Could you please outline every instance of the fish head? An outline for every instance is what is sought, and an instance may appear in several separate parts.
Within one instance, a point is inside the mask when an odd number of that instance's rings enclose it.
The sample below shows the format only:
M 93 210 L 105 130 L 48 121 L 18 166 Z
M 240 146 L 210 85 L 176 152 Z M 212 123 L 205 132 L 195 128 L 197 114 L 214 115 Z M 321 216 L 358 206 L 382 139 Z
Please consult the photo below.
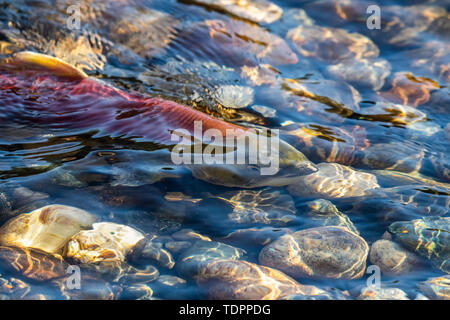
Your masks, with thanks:
M 229 164 L 211 164 L 207 165 L 203 164 L 188 166 L 195 178 L 214 184 L 230 187 L 253 188 L 267 186 L 284 186 L 298 182 L 304 176 L 315 172 L 319 169 L 307 159 L 305 155 L 287 143 L 279 139 L 278 153 L 272 154 L 269 163 L 265 162 Z

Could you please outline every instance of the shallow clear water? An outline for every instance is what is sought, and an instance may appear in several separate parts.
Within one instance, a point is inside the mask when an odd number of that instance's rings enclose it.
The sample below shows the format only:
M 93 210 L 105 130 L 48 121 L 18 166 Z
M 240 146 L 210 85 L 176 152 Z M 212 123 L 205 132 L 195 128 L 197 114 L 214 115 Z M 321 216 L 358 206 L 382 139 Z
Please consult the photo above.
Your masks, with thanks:
M 388 194 L 329 199 L 342 213 L 346 214 L 368 244 L 380 239 L 392 222 L 436 215 L 447 216 L 450 199 L 449 170 L 450 113 L 449 104 L 449 5 L 447 1 L 383 1 L 380 30 L 369 30 L 366 24 L 365 3 L 355 1 L 337 13 L 332 1 L 323 1 L 323 6 L 314 1 L 274 0 L 283 10 L 283 18 L 271 23 L 252 24 L 217 9 L 184 1 L 82 1 L 80 29 L 71 31 L 66 25 L 68 1 L 16 1 L 0 1 L 0 51 L 3 58 L 26 49 L 57 56 L 83 70 L 89 75 L 125 91 L 160 97 L 190 106 L 224 120 L 246 126 L 258 125 L 280 130 L 284 139 L 306 155 L 313 163 L 338 162 L 376 175 L 381 188 L 401 187 Z M 306 213 L 308 201 L 325 197 L 289 195 L 286 187 L 269 187 L 267 192 L 280 192 L 268 200 L 262 211 L 279 212 L 273 207 L 280 205 L 280 215 L 290 214 L 288 221 L 232 219 L 233 203 L 222 200 L 245 190 L 211 184 L 194 178 L 189 170 L 161 160 L 165 151 L 162 146 L 130 135 L 112 135 L 102 131 L 102 122 L 74 130 L 69 125 L 55 126 L 44 112 L 27 109 L 27 101 L 40 101 L 41 96 L 27 96 L 20 111 L 0 100 L 0 190 L 9 201 L 0 211 L 0 222 L 47 204 L 63 204 L 78 207 L 95 214 L 99 220 L 120 223 L 163 237 L 188 228 L 200 234 L 245 250 L 244 260 L 257 263 L 262 244 L 255 244 L 245 237 L 229 240 L 226 236 L 239 229 L 269 227 L 263 237 L 275 238 L 287 229 L 294 231 L 317 226 Z M 318 32 L 299 49 L 288 31 L 310 23 L 320 27 L 337 28 L 362 34 L 373 41 L 374 46 L 342 44 L 336 35 L 325 41 Z M 177 268 L 157 267 L 161 275 L 179 276 L 187 281 L 180 289 L 162 286 L 154 281 L 146 284 L 153 289 L 153 297 L 165 299 L 206 299 L 209 294 L 193 280 L 180 274 Z M 424 260 L 424 266 L 407 275 L 381 276 L 383 286 L 403 289 L 412 299 L 418 294 L 418 282 L 444 274 Z M 215 90 L 227 85 L 252 87 L 253 99 L 245 108 L 235 109 L 219 105 Z M 384 59 L 391 67 L 382 68 L 385 76 L 375 75 L 376 84 L 367 80 L 372 75 L 367 67 L 344 66 L 335 73 L 329 68 L 345 60 L 340 58 L 348 53 L 352 62 L 365 50 L 368 59 Z M 342 280 L 296 278 L 300 283 L 352 292 L 365 285 L 369 273 L 357 280 Z M 224 32 L 236 32 L 242 41 L 213 41 L 208 38 L 208 29 L 201 25 L 204 20 L 236 21 L 237 26 L 226 25 Z M 19 275 L 0 272 L 3 277 L 17 277 L 31 286 L 31 293 L 19 297 L 24 298 L 40 293 L 51 299 L 62 299 L 60 292 L 50 283 L 37 283 Z M 271 44 L 268 34 L 277 35 L 299 59 L 294 64 L 285 46 L 276 47 L 269 55 L 255 45 L 256 40 Z M 244 71 L 259 65 L 270 66 L 266 82 L 251 81 Z M 420 180 L 406 181 L 387 175 L 397 170 L 426 176 Z M 21 194 L 13 191 L 22 187 L 42 194 Z M 110 282 L 110 286 L 117 291 L 128 284 Z M 383 109 L 380 104 L 383 100 L 398 106 Z M 264 35 L 246 36 L 245 28 Z M 333 147 L 342 153 L 342 157 L 334 156 Z M 300 18 L 305 12 L 311 20 Z M 122 298 L 137 298 L 133 296 L 116 295 Z

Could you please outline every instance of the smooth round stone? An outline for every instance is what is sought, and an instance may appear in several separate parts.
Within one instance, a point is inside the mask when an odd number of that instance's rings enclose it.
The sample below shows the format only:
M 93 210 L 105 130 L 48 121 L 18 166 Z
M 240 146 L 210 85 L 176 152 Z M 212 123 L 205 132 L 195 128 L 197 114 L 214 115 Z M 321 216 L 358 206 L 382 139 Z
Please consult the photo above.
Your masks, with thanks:
M 391 65 L 386 59 L 361 59 L 357 60 L 349 59 L 350 60 L 345 60 L 338 64 L 331 65 L 327 67 L 327 72 L 333 77 L 347 82 L 355 86 L 369 88 L 376 91 L 382 88 L 385 82 L 385 80 L 389 75 L 391 71 Z
M 417 297 L 413 300 L 430 300 L 429 298 L 420 293 L 419 293 L 415 296 Z
M 178 287 L 182 287 L 186 285 L 186 280 L 183 279 L 175 276 L 166 275 L 162 275 L 156 280 L 156 284 L 162 285 L 164 286 L 176 288 Z
M 285 235 L 271 243 L 262 249 L 259 255 L 259 262 L 263 265 L 278 269 L 294 277 L 299 277 L 346 279 L 354 279 L 362 277 L 364 273 L 369 248 L 366 242 L 359 236 L 342 227 L 332 227 L 328 226 L 302 230 L 294 233 Z
M 22 214 L 10 220 L 0 228 L 0 245 L 33 248 L 45 251 L 51 253 L 60 253 L 71 237 L 82 229 L 91 227 L 92 223 L 95 221 L 95 217 L 83 210 L 73 207 L 62 205 L 49 205 L 26 214 Z
M 407 295 L 403 290 L 396 288 L 383 288 L 377 289 L 369 287 L 368 287 L 361 289 L 361 294 L 356 298 L 359 300 L 410 300 L 407 296 Z
M 60 168 L 57 168 L 50 173 L 50 179 L 52 184 L 60 186 L 75 188 L 87 187 L 88 185 L 87 183 L 80 180 L 76 177 L 68 170 Z
M 144 235 L 138 231 L 128 226 L 106 222 L 93 224 L 93 230 L 88 230 L 82 231 L 76 234 L 71 238 L 66 247 L 64 252 L 64 256 L 80 263 L 93 263 L 105 261 L 124 261 L 126 256 L 135 244 L 144 239 Z
M 29 189 L 25 187 L 16 187 L 12 192 L 12 199 L 14 199 L 14 207 L 19 208 L 27 204 L 41 200 L 49 199 L 49 195 L 45 193 L 32 190 Z
M 148 284 L 143 283 L 141 284 L 134 284 L 124 285 L 121 287 L 121 291 L 118 293 L 117 298 L 119 300 L 151 300 L 151 299 L 153 295 L 153 288 Z
M 289 31 L 286 37 L 291 40 L 298 51 L 304 56 L 313 58 L 330 63 L 338 63 L 344 60 L 349 59 L 377 58 L 379 54 L 379 49 L 369 38 L 357 33 L 350 33 L 343 29 L 314 26 L 300 26 Z
M 0 296 L 4 294 L 7 299 L 22 299 L 29 293 L 30 289 L 30 285 L 26 283 L 19 279 L 12 277 L 0 274 Z
M 324 291 L 320 288 L 319 290 L 324 292 L 318 292 L 314 294 L 311 295 L 299 294 L 290 295 L 282 298 L 281 300 L 351 300 L 347 292 L 343 292 L 339 290 L 335 289 L 330 290 L 328 289 Z
M 165 49 L 177 33 L 177 29 L 180 25 L 179 21 L 167 14 L 159 11 L 140 8 L 134 8 L 130 6 L 124 6 L 117 18 L 111 25 L 108 35 L 115 42 L 125 46 L 140 56 L 146 58 L 151 58 L 165 53 Z
M 418 48 L 406 51 L 402 51 L 390 59 L 393 64 L 395 65 L 399 63 L 405 65 L 404 70 L 410 70 L 417 74 L 434 79 L 436 78 L 445 82 L 450 82 L 450 63 L 448 57 L 448 53 L 450 49 L 450 43 L 447 41 L 442 41 L 432 40 L 424 43 Z
M 432 165 L 434 169 L 435 173 L 436 176 L 445 181 L 450 182 L 450 158 L 449 158 L 447 153 L 442 152 L 432 156 L 429 158 Z
M 162 248 L 163 244 L 164 243 L 151 241 L 156 237 L 150 236 L 151 237 L 146 237 L 138 242 L 137 243 L 129 254 L 128 259 L 136 263 L 144 263 L 146 262 L 155 263 L 160 266 L 170 269 L 174 268 L 175 262 L 170 252 Z
M 419 123 L 427 121 L 427 115 L 423 112 L 417 109 L 410 106 L 402 105 L 383 101 L 383 102 L 378 101 L 376 104 L 370 107 L 362 108 L 360 111 L 360 117 L 365 120 L 382 122 L 389 123 L 395 126 L 406 126 L 409 128 L 412 124 Z
M 273 108 L 260 105 L 253 105 L 251 108 L 252 110 L 257 112 L 259 113 L 266 118 L 274 118 L 276 115 L 276 109 Z
M 383 274 L 390 275 L 401 275 L 412 271 L 417 268 L 420 263 L 420 260 L 418 256 L 403 248 L 395 242 L 387 240 L 378 240 L 372 244 L 369 257 L 371 263 L 378 266 Z
M 213 241 L 207 236 L 205 236 L 198 233 L 191 229 L 182 229 L 171 235 L 175 240 L 184 241 L 200 240 L 203 241 Z
M 267 64 L 262 64 L 253 67 L 251 66 L 241 66 L 241 72 L 240 76 L 247 81 L 249 85 L 256 86 L 260 86 L 265 85 L 274 86 L 283 80 L 280 78 L 280 72 L 273 67 Z
M 187 299 L 186 297 L 192 296 L 193 290 L 192 286 L 187 284 L 186 280 L 176 276 L 168 275 L 161 275 L 156 281 L 151 284 L 157 296 L 162 298 L 171 300 L 173 299 L 177 300 L 182 299 Z
M 51 254 L 38 250 L 25 248 L 0 246 L 0 267 L 5 270 L 13 272 L 32 280 L 40 282 L 65 276 L 68 265 L 60 255 Z
M 79 288 L 75 288 L 67 284 L 75 285 L 66 278 L 55 280 L 53 282 L 59 289 L 63 297 L 68 300 L 113 300 L 115 295 L 114 291 L 108 283 L 100 279 L 95 278 L 90 275 L 84 276 L 81 273 Z
M 232 67 L 241 67 L 245 65 L 254 66 L 261 64 L 279 65 L 294 64 L 298 63 L 298 57 L 291 49 L 284 39 L 267 31 L 259 26 L 242 21 L 241 20 L 208 20 L 193 24 L 185 29 L 174 42 L 185 50 L 190 49 L 186 54 L 197 58 L 210 59 L 217 63 Z
M 359 214 L 362 212 L 371 212 L 376 214 L 379 221 L 383 224 L 399 220 L 406 220 L 426 216 L 445 216 L 450 210 L 450 199 L 442 194 L 448 193 L 448 189 L 430 185 L 424 185 L 408 179 L 397 179 L 396 175 L 382 177 L 377 173 L 380 180 L 399 182 L 399 187 L 377 189 L 368 197 L 360 199 L 356 202 L 351 198 L 346 200 L 349 205 L 351 201 L 352 208 L 351 212 Z M 429 190 L 433 190 L 433 192 L 426 192 Z
M 312 220 L 313 227 L 320 226 L 336 226 L 345 228 L 359 236 L 359 232 L 347 215 L 341 213 L 333 203 L 327 200 L 323 199 L 316 199 L 318 200 L 309 201 L 303 204 L 299 209 L 304 212 L 305 215 Z
M 295 109 L 302 121 L 315 122 L 319 121 L 329 123 L 340 123 L 344 122 L 346 118 L 352 115 L 359 110 L 359 104 L 362 99 L 358 91 L 350 85 L 342 81 L 318 79 L 305 80 L 297 79 L 284 79 L 280 89 L 273 89 L 266 92 L 266 98 L 272 99 L 271 104 L 280 108 L 284 108 Z
M 160 273 L 158 269 L 151 265 L 145 265 L 147 266 L 138 268 L 124 264 L 124 269 L 117 279 L 121 283 L 126 283 L 124 284 L 135 283 L 146 283 L 154 281 L 159 278 Z
M 425 153 L 424 149 L 412 144 L 396 142 L 391 143 L 381 143 L 370 146 L 363 151 L 363 157 L 361 161 L 362 165 L 371 169 L 383 169 L 404 172 L 413 172 L 420 169 Z
M 282 34 L 286 34 L 289 30 L 297 27 L 301 25 L 308 26 L 313 26 L 315 23 L 313 19 L 309 17 L 305 10 L 297 8 L 289 8 L 285 10 L 285 11 L 281 20 L 277 23 L 276 28 L 277 33 Z
M 193 3 L 197 3 L 213 9 L 217 9 L 221 12 L 224 11 L 240 18 L 249 20 L 258 23 L 272 23 L 281 18 L 283 11 L 280 7 L 269 1 L 265 0 L 252 0 L 240 1 L 218 0 L 192 0 Z
M 362 99 L 358 91 L 353 87 L 341 81 L 327 80 L 305 80 L 285 79 L 282 85 L 283 88 L 295 96 L 300 97 L 304 100 L 304 108 L 307 109 L 308 103 L 316 106 L 321 104 L 324 106 L 332 107 L 337 109 L 341 108 L 344 116 L 351 113 L 359 110 L 359 103 Z M 317 106 L 315 110 L 317 113 Z
M 419 288 L 425 295 L 431 299 L 440 300 L 450 300 L 450 275 L 446 275 L 446 276 L 431 278 L 426 281 L 419 284 Z
M 370 35 L 378 35 L 381 41 L 388 44 L 396 46 L 404 46 L 422 43 L 422 33 L 430 26 L 432 22 L 446 14 L 445 8 L 439 6 L 421 5 L 415 5 L 405 6 L 394 5 L 390 6 L 383 6 L 381 10 L 382 25 L 390 26 L 380 34 L 379 30 L 373 30 Z
M 367 195 L 372 190 L 380 187 L 377 182 L 376 175 L 355 170 L 349 167 L 335 163 L 321 163 L 316 165 L 319 170 L 312 174 L 300 178 L 298 183 L 289 185 L 287 189 L 292 195 L 299 196 L 311 196 L 323 198 L 335 198 L 358 197 Z
M 171 252 L 176 254 L 188 248 L 192 245 L 192 243 L 188 241 L 169 241 L 165 243 L 165 248 Z
M 149 300 L 153 295 L 153 289 L 147 284 L 134 284 L 130 285 L 126 285 L 122 287 L 122 290 L 118 296 L 119 301 L 120 300 Z
M 450 217 L 425 217 L 422 219 L 418 219 L 410 221 L 398 221 L 391 224 L 388 228 L 389 232 L 395 236 L 395 240 L 400 242 L 403 246 L 409 250 L 414 251 L 428 259 L 433 263 L 435 267 L 443 271 L 448 274 L 450 274 Z
M 241 244 L 249 245 L 264 246 L 281 236 L 287 233 L 291 233 L 291 229 L 285 228 L 264 227 L 262 228 L 258 228 L 238 229 L 230 233 L 224 237 L 220 239 L 223 242 L 234 245 L 243 245 Z
M 247 261 L 222 259 L 209 262 L 202 267 L 197 278 L 198 284 L 206 290 L 210 299 L 219 300 L 271 300 L 282 299 L 291 295 L 299 294 L 307 296 L 327 295 L 325 291 L 314 286 L 302 285 L 282 272 L 278 270 L 258 265 Z
M 293 146 L 302 151 L 310 160 L 316 163 L 325 162 L 329 163 L 333 162 L 349 166 L 359 164 L 360 152 L 366 149 L 370 144 L 367 138 L 366 130 L 360 126 L 342 127 L 327 126 L 310 123 L 308 125 L 300 123 L 295 123 L 285 127 L 286 133 L 298 138 L 298 142 Z
M 186 277 L 196 277 L 204 265 L 216 260 L 230 259 L 240 259 L 245 254 L 244 250 L 218 242 L 210 241 L 196 241 L 191 247 L 182 253 L 176 263 L 176 269 L 181 276 Z
M 228 218 L 234 223 L 241 224 L 254 224 L 285 225 L 298 219 L 293 198 L 288 194 L 282 193 L 278 191 L 270 189 L 263 189 L 258 191 L 248 190 L 244 190 L 236 192 L 231 192 L 218 197 L 231 206 L 233 211 L 228 214 Z
M 439 84 L 435 81 L 425 77 L 415 76 L 410 73 L 400 72 L 395 73 L 395 74 L 391 84 L 392 88 L 388 91 L 380 93 L 381 96 L 390 101 L 404 105 L 415 107 L 424 104 L 430 100 L 430 91 L 440 89 Z
M 389 232 L 394 235 L 394 239 L 402 244 L 406 248 L 412 251 L 415 251 L 421 255 L 428 258 L 440 258 L 445 256 L 450 253 L 450 217 L 425 217 L 422 219 L 418 219 L 410 221 L 398 221 L 391 224 L 388 228 Z

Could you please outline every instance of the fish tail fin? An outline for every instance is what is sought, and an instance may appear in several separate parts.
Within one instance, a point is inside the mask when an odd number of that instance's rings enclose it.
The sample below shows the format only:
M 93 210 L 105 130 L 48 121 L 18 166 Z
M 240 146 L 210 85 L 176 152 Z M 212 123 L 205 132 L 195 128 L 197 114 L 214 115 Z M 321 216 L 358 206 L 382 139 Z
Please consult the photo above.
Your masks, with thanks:
M 58 58 L 54 57 L 44 54 L 28 51 L 24 51 L 15 54 L 10 62 L 12 64 L 20 68 L 44 70 L 53 74 L 57 76 L 64 77 L 76 80 L 80 79 L 80 80 L 88 77 L 84 72 L 69 64 Z

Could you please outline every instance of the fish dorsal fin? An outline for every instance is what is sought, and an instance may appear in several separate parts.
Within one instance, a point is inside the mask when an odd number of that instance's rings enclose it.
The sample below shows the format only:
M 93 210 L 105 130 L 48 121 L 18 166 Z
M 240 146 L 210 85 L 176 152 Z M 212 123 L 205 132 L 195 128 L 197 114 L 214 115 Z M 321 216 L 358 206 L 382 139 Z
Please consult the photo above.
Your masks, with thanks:
M 22 68 L 39 69 L 48 71 L 57 76 L 70 78 L 71 79 L 83 79 L 88 77 L 84 72 L 69 64 L 58 58 L 54 57 L 44 54 L 28 51 L 16 53 L 13 57 L 11 62 L 16 66 Z

